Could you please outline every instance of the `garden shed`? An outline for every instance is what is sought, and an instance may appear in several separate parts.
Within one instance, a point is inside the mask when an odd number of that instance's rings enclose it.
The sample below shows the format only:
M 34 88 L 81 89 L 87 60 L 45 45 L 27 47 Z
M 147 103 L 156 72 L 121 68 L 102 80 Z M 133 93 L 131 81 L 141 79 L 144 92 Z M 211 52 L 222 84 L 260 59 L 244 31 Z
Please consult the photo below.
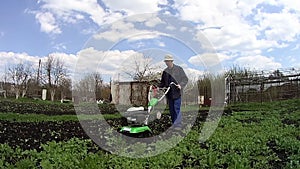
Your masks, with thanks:
M 115 82 L 111 84 L 112 103 L 116 104 L 117 105 L 127 105 L 142 106 L 146 106 L 148 102 L 148 96 L 149 86 L 150 86 L 149 82 L 143 81 L 132 81 L 130 82 Z

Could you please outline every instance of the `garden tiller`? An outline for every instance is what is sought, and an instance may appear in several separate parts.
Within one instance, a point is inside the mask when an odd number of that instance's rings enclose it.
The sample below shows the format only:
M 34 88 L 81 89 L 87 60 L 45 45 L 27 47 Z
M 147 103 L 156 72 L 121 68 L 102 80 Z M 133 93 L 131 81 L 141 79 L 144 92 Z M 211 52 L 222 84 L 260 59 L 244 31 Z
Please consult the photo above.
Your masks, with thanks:
M 151 129 L 148 126 L 149 118 L 152 117 L 157 118 L 155 119 L 160 119 L 161 115 L 161 111 L 157 111 L 155 110 L 155 106 L 163 99 L 170 89 L 171 85 L 177 85 L 173 82 L 171 82 L 168 88 L 162 88 L 158 90 L 158 88 L 153 86 L 154 85 L 150 85 L 148 95 L 148 104 L 147 108 L 142 107 L 130 107 L 130 108 L 125 111 L 127 112 L 122 113 L 122 116 L 126 118 L 127 120 L 128 126 L 123 126 L 120 130 L 120 132 L 131 134 L 146 133 L 144 132 L 152 133 Z

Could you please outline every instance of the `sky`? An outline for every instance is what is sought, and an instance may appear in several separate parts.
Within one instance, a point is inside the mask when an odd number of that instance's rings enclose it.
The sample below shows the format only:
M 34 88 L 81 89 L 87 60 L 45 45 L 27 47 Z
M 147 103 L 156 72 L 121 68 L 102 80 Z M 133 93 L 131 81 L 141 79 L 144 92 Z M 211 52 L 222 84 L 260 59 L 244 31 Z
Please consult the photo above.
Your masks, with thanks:
M 150 56 L 155 63 L 155 67 L 164 68 L 162 60 L 164 54 L 169 53 L 173 54 L 177 62 L 185 68 L 190 75 L 200 75 L 204 70 L 214 71 L 227 70 L 233 67 L 243 67 L 254 70 L 268 70 L 300 68 L 300 1 L 290 0 L 208 0 L 201 1 L 184 0 L 105 0 L 3 0 L 0 7 L 0 79 L 9 65 L 28 61 L 36 65 L 39 59 L 45 60 L 48 55 L 52 55 L 61 58 L 72 72 L 88 72 L 96 70 L 107 77 L 119 75 L 123 70 L 136 64 L 135 60 L 142 57 L 141 53 Z

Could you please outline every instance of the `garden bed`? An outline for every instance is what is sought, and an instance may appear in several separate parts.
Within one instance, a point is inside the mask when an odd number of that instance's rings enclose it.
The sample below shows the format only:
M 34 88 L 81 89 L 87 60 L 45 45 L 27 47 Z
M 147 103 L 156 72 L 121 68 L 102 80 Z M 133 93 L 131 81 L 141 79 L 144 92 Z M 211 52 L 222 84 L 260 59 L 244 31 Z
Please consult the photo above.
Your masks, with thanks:
M 199 137 L 202 131 L 202 128 L 208 114 L 208 110 L 198 111 L 197 118 L 191 130 L 185 138 L 171 149 L 165 152 L 152 157 L 142 158 L 131 158 L 119 156 L 106 151 L 93 142 L 83 129 L 78 120 L 74 119 L 72 115 L 62 119 L 56 118 L 63 115 L 55 115 L 47 116 L 36 114 L 34 120 L 30 121 L 24 118 L 25 114 L 21 116 L 9 116 L 4 120 L 0 120 L 0 163 L 0 168 L 96 168 L 255 168 L 259 169 L 264 168 L 300 168 L 300 132 L 299 128 L 300 114 L 299 108 L 300 100 L 291 100 L 282 102 L 266 103 L 256 108 L 257 104 L 247 104 L 233 105 L 229 111 L 221 119 L 216 129 L 211 137 L 204 142 L 200 142 Z M 102 128 L 99 121 L 104 120 L 117 131 L 120 126 L 126 125 L 126 120 L 117 116 L 106 116 L 105 119 L 87 119 L 85 124 L 96 129 Z M 159 135 L 168 129 L 171 125 L 170 115 L 164 113 L 161 120 L 155 120 L 151 122 L 149 126 L 153 131 L 153 135 Z M 143 148 L 143 143 L 136 147 L 142 153 L 148 153 Z M 178 139 L 181 137 L 175 134 L 166 139 Z M 194 117 L 187 114 L 194 112 L 185 111 L 186 117 Z M 154 151 L 157 145 L 149 145 Z M 160 141 L 159 144 L 165 144 Z

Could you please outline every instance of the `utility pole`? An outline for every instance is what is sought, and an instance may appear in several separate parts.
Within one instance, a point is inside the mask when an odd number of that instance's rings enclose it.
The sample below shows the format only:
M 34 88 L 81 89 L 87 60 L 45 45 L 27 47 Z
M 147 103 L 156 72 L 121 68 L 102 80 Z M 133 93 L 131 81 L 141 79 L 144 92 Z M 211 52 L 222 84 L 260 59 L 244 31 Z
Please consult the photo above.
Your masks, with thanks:
M 39 64 L 37 73 L 37 77 L 36 82 L 37 80 L 37 85 L 39 85 L 40 75 L 41 63 L 41 59 L 39 59 Z

